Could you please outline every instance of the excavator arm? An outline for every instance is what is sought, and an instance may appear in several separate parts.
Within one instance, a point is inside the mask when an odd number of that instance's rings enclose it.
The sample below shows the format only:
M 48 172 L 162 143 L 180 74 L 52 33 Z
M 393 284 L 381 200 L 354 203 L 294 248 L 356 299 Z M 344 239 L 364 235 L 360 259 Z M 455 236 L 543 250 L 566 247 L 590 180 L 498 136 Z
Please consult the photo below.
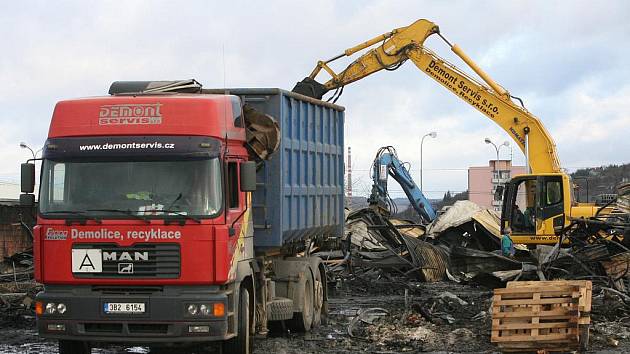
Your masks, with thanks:
M 382 70 L 394 70 L 408 60 L 412 61 L 420 70 L 496 123 L 509 134 L 525 155 L 531 173 L 561 173 L 560 165 L 554 141 L 538 118 L 529 112 L 524 107 L 513 102 L 510 93 L 496 83 L 465 54 L 457 45 L 453 45 L 440 34 L 438 26 L 427 20 L 418 20 L 409 26 L 396 29 L 351 48 L 326 61 L 319 61 L 316 67 L 309 76 L 297 84 L 293 91 L 312 97 L 321 99 L 325 93 L 335 89 L 339 95 L 344 86 Z M 468 65 L 486 84 L 480 83 L 424 46 L 424 42 L 431 34 L 437 34 L 448 44 L 452 51 Z M 333 61 L 345 56 L 349 56 L 359 51 L 376 46 L 359 57 L 341 72 L 336 73 L 327 65 Z M 314 80 L 323 68 L 332 78 L 323 84 Z
M 399 184 L 408 198 L 411 205 L 420 216 L 424 223 L 428 223 L 435 219 L 436 215 L 435 211 L 420 189 L 413 180 L 408 170 L 398 158 L 395 149 L 391 146 L 379 148 L 372 167 L 372 174 L 373 184 L 371 194 L 367 201 L 371 205 L 375 205 L 390 210 L 396 207 L 388 196 L 387 187 L 387 181 L 388 175 L 392 176 Z
M 320 61 L 310 75 L 295 86 L 294 91 L 320 100 L 328 91 L 335 90 L 330 99 L 336 100 L 343 91 L 344 86 L 382 70 L 394 70 L 410 59 L 419 69 L 462 100 L 472 106 L 497 124 L 509 134 L 525 155 L 529 173 L 512 178 L 505 186 L 502 205 L 501 228 L 511 226 L 514 232 L 513 240 L 517 243 L 538 244 L 552 244 L 558 242 L 558 236 L 574 230 L 577 223 L 597 217 L 602 209 L 593 204 L 576 202 L 572 196 L 572 184 L 569 176 L 561 170 L 554 141 L 539 119 L 527 110 L 520 99 L 511 95 L 480 68 L 456 45 L 452 44 L 440 34 L 438 26 L 427 20 L 419 20 L 408 26 L 396 29 L 353 47 L 326 61 Z M 424 46 L 425 39 L 434 34 L 440 36 L 449 47 L 482 81 L 478 81 Z M 362 51 L 366 51 L 341 72 L 336 73 L 328 65 L 335 60 Z M 323 84 L 314 80 L 324 69 L 332 78 Z M 522 223 L 521 209 L 528 213 L 532 222 L 528 224 Z

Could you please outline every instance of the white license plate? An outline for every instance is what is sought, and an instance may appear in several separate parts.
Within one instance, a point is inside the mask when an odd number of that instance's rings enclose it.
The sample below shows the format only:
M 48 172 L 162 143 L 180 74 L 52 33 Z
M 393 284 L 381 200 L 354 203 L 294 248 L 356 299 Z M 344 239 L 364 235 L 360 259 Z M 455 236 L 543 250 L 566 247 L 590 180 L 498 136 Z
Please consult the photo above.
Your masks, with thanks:
M 105 313 L 112 314 L 137 314 L 145 312 L 145 303 L 104 303 L 103 307 Z

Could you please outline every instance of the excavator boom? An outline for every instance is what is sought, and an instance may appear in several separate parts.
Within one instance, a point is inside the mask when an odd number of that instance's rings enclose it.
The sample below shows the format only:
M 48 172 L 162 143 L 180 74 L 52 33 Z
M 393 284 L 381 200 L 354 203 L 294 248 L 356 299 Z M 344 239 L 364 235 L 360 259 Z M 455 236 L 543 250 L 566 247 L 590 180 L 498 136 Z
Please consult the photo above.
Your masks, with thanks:
M 293 92 L 320 99 L 329 91 L 341 88 L 350 83 L 354 82 L 381 70 L 392 70 L 403 64 L 406 59 L 405 50 L 414 46 L 420 46 L 432 34 L 440 32 L 438 26 L 427 20 L 421 19 L 406 27 L 396 29 L 373 38 L 363 43 L 347 49 L 342 53 L 326 61 L 319 61 L 312 73 L 294 87 Z M 343 57 L 352 55 L 362 50 L 373 46 L 378 43 L 382 43 L 377 47 L 373 48 L 356 60 L 340 73 L 336 74 L 327 64 Z M 323 68 L 332 78 L 323 84 L 314 80 Z
M 506 91 L 506 95 L 501 95 L 471 77 L 426 48 L 419 49 L 409 52 L 410 60 L 423 72 L 496 123 L 510 136 L 525 155 L 531 173 L 561 173 L 560 163 L 557 155 L 556 146 L 551 136 L 538 118 L 533 115 L 523 107 L 518 106 L 511 101 Z
M 440 33 L 437 25 L 427 20 L 418 20 L 409 26 L 396 29 L 353 47 L 327 61 L 320 61 L 309 76 L 295 86 L 294 92 L 321 99 L 326 92 L 342 88 L 346 85 L 366 77 L 381 70 L 394 70 L 408 60 L 412 61 L 420 70 L 496 123 L 509 134 L 525 155 L 531 173 L 560 173 L 561 169 L 554 141 L 538 118 L 512 101 L 509 92 L 495 82 L 466 55 L 461 48 L 448 42 Z M 480 83 L 424 46 L 424 41 L 432 34 L 439 34 L 455 54 L 463 60 L 486 84 Z M 327 64 L 333 61 L 371 47 L 377 44 L 381 44 L 371 49 L 359 57 L 340 73 L 335 73 Z M 323 84 L 318 83 L 315 79 L 322 69 L 330 74 L 332 78 Z
M 528 173 L 514 177 L 504 185 L 496 185 L 496 201 L 502 193 L 501 229 L 511 225 L 514 232 L 513 240 L 518 243 L 541 244 L 557 243 L 558 237 L 576 225 L 576 221 L 596 217 L 600 212 L 594 204 L 578 203 L 572 199 L 572 184 L 569 176 L 561 170 L 554 141 L 539 119 L 527 110 L 520 99 L 511 95 L 508 91 L 496 82 L 456 45 L 452 44 L 441 34 L 438 26 L 429 20 L 419 20 L 408 26 L 398 28 L 361 43 L 326 61 L 319 61 L 310 75 L 296 85 L 293 91 L 319 99 L 329 91 L 336 90 L 330 99 L 335 100 L 340 96 L 345 86 L 382 70 L 395 70 L 409 60 L 422 72 L 433 79 L 457 97 L 470 105 L 497 124 L 510 136 L 525 155 Z M 425 39 L 436 33 L 449 47 L 476 75 L 476 79 L 440 57 L 424 45 Z M 355 54 L 360 51 L 365 51 L 339 74 L 332 70 L 329 64 L 337 59 Z M 322 70 L 328 73 L 331 78 L 322 84 L 315 80 Z M 383 200 L 382 194 L 374 194 L 376 201 Z M 421 215 L 423 211 L 421 202 L 416 209 Z M 385 190 L 376 182 L 376 192 Z M 498 173 L 494 178 L 499 179 Z
M 409 201 L 411 206 L 418 214 L 423 223 L 427 224 L 435 219 L 436 213 L 429 201 L 424 195 L 422 191 L 413 180 L 409 171 L 405 164 L 399 160 L 396 150 L 391 146 L 386 146 L 379 149 L 374 160 L 372 167 L 372 175 L 373 183 L 371 195 L 368 199 L 368 203 L 385 209 L 391 212 L 395 212 L 395 203 L 389 198 L 387 180 L 388 175 L 395 179 L 399 184 L 403 190 Z

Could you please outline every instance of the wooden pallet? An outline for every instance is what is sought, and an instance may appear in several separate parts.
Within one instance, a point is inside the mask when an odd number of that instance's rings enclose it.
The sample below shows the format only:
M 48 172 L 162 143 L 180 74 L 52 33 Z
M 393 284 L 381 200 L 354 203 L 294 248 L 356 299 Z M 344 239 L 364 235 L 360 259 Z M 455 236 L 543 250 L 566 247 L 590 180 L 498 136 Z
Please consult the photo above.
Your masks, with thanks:
M 549 281 L 547 282 L 510 282 L 505 289 L 495 289 L 492 308 L 492 330 L 491 341 L 498 344 L 499 348 L 505 352 L 571 351 L 580 349 L 581 342 L 588 338 L 588 330 L 592 284 L 588 281 Z
M 590 325 L 590 318 L 592 303 L 592 282 L 587 280 L 554 280 L 552 281 L 512 281 L 507 283 L 506 288 L 512 288 L 522 286 L 551 286 L 565 284 L 567 285 L 580 286 L 580 299 L 578 303 L 580 314 L 579 324 Z

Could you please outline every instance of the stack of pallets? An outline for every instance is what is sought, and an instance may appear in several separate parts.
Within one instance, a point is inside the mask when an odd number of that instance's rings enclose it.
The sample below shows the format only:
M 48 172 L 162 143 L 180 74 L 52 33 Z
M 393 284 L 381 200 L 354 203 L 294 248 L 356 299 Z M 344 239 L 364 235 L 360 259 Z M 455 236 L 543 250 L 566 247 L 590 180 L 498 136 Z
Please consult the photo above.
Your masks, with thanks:
M 491 341 L 497 344 L 503 352 L 557 352 L 583 350 L 587 347 L 590 318 L 592 291 L 592 283 L 588 281 L 570 281 L 561 280 L 553 281 L 509 282 L 505 289 L 495 289 L 492 308 L 492 330 Z

